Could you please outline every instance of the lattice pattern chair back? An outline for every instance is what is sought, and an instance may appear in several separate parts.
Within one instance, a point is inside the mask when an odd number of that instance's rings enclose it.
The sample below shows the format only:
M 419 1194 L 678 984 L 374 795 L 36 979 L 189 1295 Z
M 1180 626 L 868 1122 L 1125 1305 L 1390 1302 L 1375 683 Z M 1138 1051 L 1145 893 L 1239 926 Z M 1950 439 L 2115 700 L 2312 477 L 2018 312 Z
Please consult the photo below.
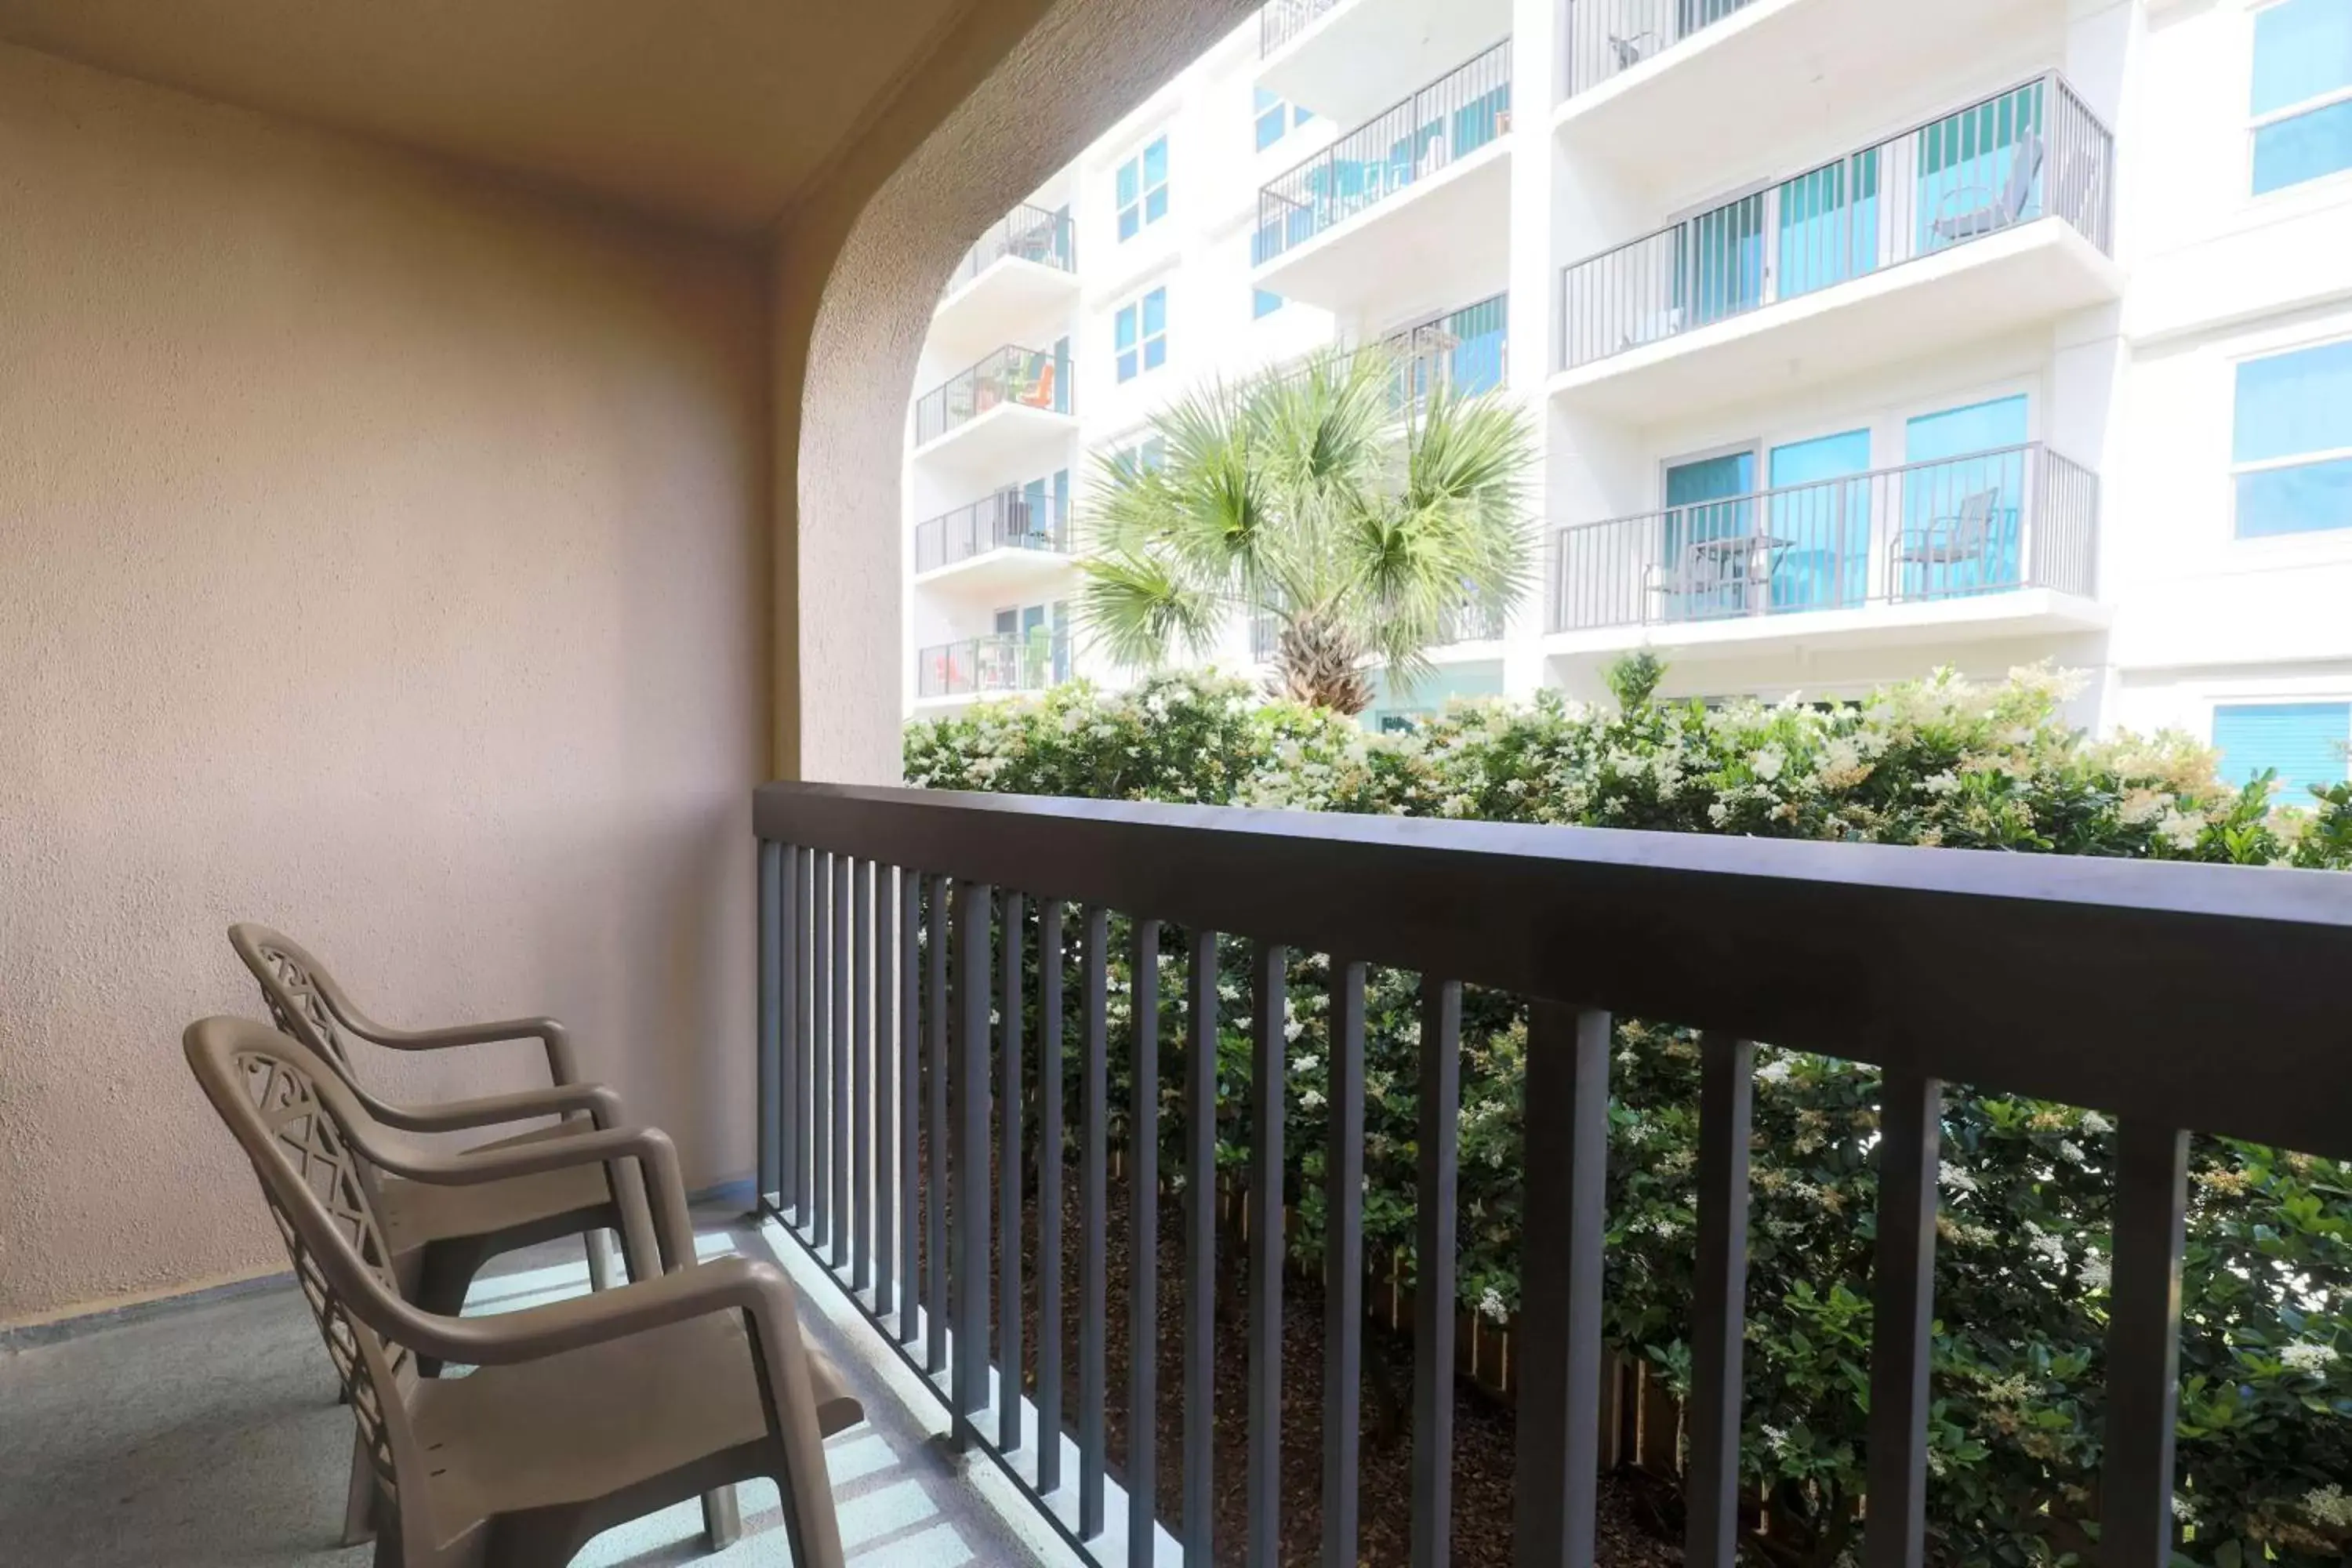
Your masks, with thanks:
M 348 1392 L 362 1440 L 386 1499 L 397 1504 L 402 1453 L 410 1447 L 405 1395 L 415 1378 L 412 1353 L 376 1332 L 352 1309 L 353 1294 L 373 1294 L 379 1317 L 399 1298 L 387 1246 L 345 1119 L 364 1115 L 323 1062 L 298 1042 L 249 1020 L 214 1017 L 190 1026 L 185 1050 L 202 1087 L 250 1158 L 268 1205 L 286 1243 L 299 1285 L 312 1309 L 330 1356 Z
M 254 974 L 274 1022 L 279 1029 L 323 1056 L 349 1083 L 350 1059 L 338 1019 L 331 980 L 325 979 L 315 959 L 289 939 L 263 926 L 242 924 L 231 928 L 231 943 Z

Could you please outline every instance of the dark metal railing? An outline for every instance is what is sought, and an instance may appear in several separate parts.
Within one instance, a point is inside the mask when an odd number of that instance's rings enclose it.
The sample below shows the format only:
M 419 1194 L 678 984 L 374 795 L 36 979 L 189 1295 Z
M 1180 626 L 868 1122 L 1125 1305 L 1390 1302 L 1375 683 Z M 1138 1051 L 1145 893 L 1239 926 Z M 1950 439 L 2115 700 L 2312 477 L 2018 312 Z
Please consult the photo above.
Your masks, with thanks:
M 1070 678 L 1070 648 L 1067 637 L 1060 633 L 995 634 L 928 647 L 918 651 L 918 698 L 989 695 L 1038 691 Z
M 1260 10 L 1261 56 L 1270 54 L 1302 32 L 1317 19 L 1336 7 L 1342 0 L 1269 0 Z
M 915 400 L 915 439 L 919 445 L 939 438 L 997 406 L 1017 405 L 1062 414 L 1072 412 L 1072 366 L 1066 351 L 1048 352 L 1006 345 Z
M 2113 138 L 2061 77 L 2052 73 L 1563 269 L 1561 363 L 1573 368 L 1979 239 L 2045 217 L 2058 217 L 2108 252 Z
M 1126 1498 L 1155 1496 L 1160 1119 L 1183 1172 L 1181 1536 L 1187 1562 L 1211 1562 L 1212 1372 L 1221 1346 L 1250 1363 L 1246 1457 L 1250 1560 L 1271 1563 L 1283 1496 L 1279 1429 L 1283 1271 L 1255 1247 L 1241 1340 L 1217 1331 L 1214 1148 L 1221 940 L 1250 953 L 1247 1208 L 1259 1237 L 1281 1234 L 1285 1080 L 1293 1058 L 1328 1053 L 1321 1560 L 1358 1562 L 1358 1387 L 1362 1361 L 1366 966 L 1421 976 L 1420 1073 L 1389 1087 L 1419 1107 L 1412 1497 L 1415 1564 L 1443 1563 L 1449 1530 L 1461 987 L 1485 987 L 1530 1003 L 1523 1099 L 1525 1215 L 1517 1398 L 1516 1562 L 1594 1561 L 1612 1014 L 1702 1030 L 1685 1562 L 1732 1568 L 1738 1521 L 1752 1040 L 1828 1054 L 1882 1069 L 1863 1563 L 1922 1561 L 1942 1083 L 1948 1080 L 2099 1110 L 2118 1121 L 2105 1448 L 2096 1489 L 2101 1561 L 2112 1568 L 2167 1568 L 2189 1131 L 2352 1158 L 2352 1059 L 2336 977 L 2352 972 L 2352 886 L 2332 873 L 1685 835 L 781 784 L 759 789 L 758 1183 L 762 1200 L 952 1412 L 956 1442 L 994 1459 L 1068 1538 L 1136 1566 L 1154 1558 L 1150 1512 L 1108 1506 L 1107 1238 L 1123 1226 L 1130 1329 Z M 1037 1380 L 1024 1377 L 1022 1205 L 1034 1189 L 1043 1235 L 1056 1236 L 1072 1152 L 1078 1205 L 1077 1404 L 1066 1421 L 1061 1249 L 1037 1248 Z M 1289 955 L 1328 954 L 1328 1015 L 1294 1042 L 1286 1028 Z M 1107 992 L 1118 960 L 1131 980 L 1123 1059 L 1114 1064 Z M 1115 1136 L 1124 1155 L 1129 1211 L 1109 1213 L 1105 1175 Z M 1162 1017 L 1183 1041 L 1182 1084 L 1160 1087 Z M 1107 1094 L 1115 1069 L 1131 1085 L 1121 1128 Z M 1077 1087 L 1075 1128 L 1063 1098 L 1065 1051 Z M 1160 973 L 1172 963 L 1183 1001 L 1163 1003 Z M 1038 1061 L 1034 1107 L 1024 1099 L 1024 1060 Z
M 997 260 L 1010 256 L 1065 271 L 1076 271 L 1075 237 L 1071 211 L 1067 206 L 1050 211 L 1024 202 L 989 227 L 958 263 L 942 293 L 949 293 L 971 281 Z
M 1555 531 L 1550 550 L 1550 630 L 1571 631 L 1958 599 L 2037 586 L 2088 596 L 2095 591 L 2097 476 L 2038 443 L 1694 503 Z
M 1059 498 L 1011 491 L 996 493 L 983 500 L 919 523 L 914 535 L 915 571 L 920 574 L 999 549 L 1019 549 L 1066 553 L 1070 544 L 1068 508 Z
M 1752 0 L 1567 0 L 1568 95 L 1580 94 L 1654 57 L 1694 34 L 1738 13 Z
M 1261 264 L 1371 207 L 1495 140 L 1509 129 L 1511 107 L 1511 47 L 1507 38 L 1347 134 L 1261 189 L 1253 260 Z
M 1441 384 L 1469 395 L 1494 390 L 1506 384 L 1507 374 L 1507 293 L 1501 293 L 1435 317 L 1382 339 L 1382 346 L 1397 355 L 1416 400 Z

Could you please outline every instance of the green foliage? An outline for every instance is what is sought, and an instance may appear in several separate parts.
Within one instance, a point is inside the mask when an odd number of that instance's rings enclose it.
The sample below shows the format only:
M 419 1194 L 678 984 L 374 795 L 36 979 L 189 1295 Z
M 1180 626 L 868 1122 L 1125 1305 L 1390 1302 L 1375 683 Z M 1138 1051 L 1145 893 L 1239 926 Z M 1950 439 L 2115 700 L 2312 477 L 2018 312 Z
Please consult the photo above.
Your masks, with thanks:
M 2063 679 L 2036 668 L 1984 688 L 1942 674 L 1834 709 L 1658 702 L 1654 670 L 1628 670 L 1615 712 L 1560 700 L 1464 704 L 1410 734 L 1374 736 L 1327 711 L 1256 701 L 1239 682 L 1168 676 L 1117 697 L 1079 687 L 909 727 L 908 778 L 940 787 L 2352 869 L 2352 785 L 2292 805 L 2219 782 L 2210 751 L 2179 735 L 2090 742 L 2063 722 Z M 2095 1560 L 2115 1130 L 2098 1112 L 1953 1086 L 1945 1105 L 1929 1464 L 1933 1552 L 1943 1563 L 2054 1566 Z M 2352 1538 L 2352 1167 L 2223 1139 L 2192 1143 L 2192 1201 L 2184 1277 L 2178 1511 L 2187 1561 L 2217 1568 L 2340 1563 Z M 1855 1547 L 1864 1477 L 1877 1076 L 1847 1061 L 1762 1047 L 1757 1065 L 1743 1467 L 1776 1500 L 1773 1560 L 1825 1568 Z M 1614 1041 L 1605 1327 L 1612 1344 L 1687 1379 L 1699 1056 L 1688 1031 L 1622 1020 Z M 1465 996 L 1459 1287 L 1465 1307 L 1505 1321 L 1518 1306 L 1524 1007 L 1475 990 Z M 1412 1242 L 1419 991 L 1412 975 L 1373 970 L 1367 983 L 1366 1246 L 1409 1256 Z M 1328 974 L 1319 957 L 1291 963 L 1287 1151 L 1302 1251 L 1320 1247 Z M 1220 1166 L 1246 1162 L 1248 963 L 1241 943 L 1220 951 Z M 1161 966 L 1163 1131 L 1181 1124 L 1183 1042 L 1180 932 Z M 1114 1064 L 1126 1062 L 1124 990 L 1114 1003 Z

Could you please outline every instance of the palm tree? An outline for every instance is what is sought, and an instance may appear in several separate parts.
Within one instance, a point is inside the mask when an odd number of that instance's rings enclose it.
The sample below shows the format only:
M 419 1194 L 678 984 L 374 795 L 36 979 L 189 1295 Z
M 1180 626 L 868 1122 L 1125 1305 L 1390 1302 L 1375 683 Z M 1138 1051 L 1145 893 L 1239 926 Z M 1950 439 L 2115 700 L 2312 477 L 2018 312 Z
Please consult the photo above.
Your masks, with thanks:
M 1522 487 L 1536 449 L 1524 416 L 1496 395 L 1463 395 L 1442 383 L 1411 396 L 1404 390 L 1427 369 L 1383 349 L 1327 350 L 1296 369 L 1196 392 L 1156 416 L 1151 427 L 1166 456 L 1156 468 L 1123 457 L 1104 462 L 1101 494 L 1085 525 L 1079 619 L 1090 639 L 1123 666 L 1157 667 L 1181 654 L 1203 657 L 1235 613 L 1277 625 L 1269 691 L 1353 715 L 1371 705 L 1374 666 L 1384 666 L 1393 687 L 1406 690 L 1432 671 L 1426 651 L 1453 639 L 1448 628 L 1465 612 L 1499 617 L 1526 592 L 1533 574 Z

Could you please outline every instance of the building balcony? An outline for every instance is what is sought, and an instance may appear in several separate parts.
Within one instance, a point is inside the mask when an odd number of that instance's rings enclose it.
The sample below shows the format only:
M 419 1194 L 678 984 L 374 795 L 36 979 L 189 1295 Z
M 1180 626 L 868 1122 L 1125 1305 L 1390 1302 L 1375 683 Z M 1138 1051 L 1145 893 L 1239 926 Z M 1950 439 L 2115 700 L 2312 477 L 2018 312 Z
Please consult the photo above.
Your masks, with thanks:
M 1066 349 L 1047 353 L 1007 344 L 917 399 L 913 407 L 914 457 L 960 468 L 1000 468 L 1019 457 L 1060 443 L 1077 428 L 1073 410 L 1072 363 Z
M 941 702 L 1041 691 L 1071 678 L 1071 649 L 1065 633 L 1000 634 L 967 638 L 921 648 L 918 655 L 917 701 Z
M 1256 286 L 1347 317 L 1391 320 L 1433 302 L 1499 289 L 1507 284 L 1509 229 L 1508 132 L 1511 116 L 1511 53 L 1507 40 L 1410 96 L 1261 189 L 1254 251 Z
M 1424 0 L 1272 0 L 1260 13 L 1262 62 L 1257 85 L 1340 125 L 1367 121 L 1435 75 L 1486 48 L 1512 31 L 1511 0 L 1453 0 L 1434 5 Z
M 1982 57 L 1990 47 L 2007 57 L 2061 58 L 2065 8 L 2053 0 L 1983 0 L 1925 6 L 1885 4 L 1885 0 L 1565 0 L 1567 93 L 1553 111 L 1556 132 L 1580 156 L 1603 160 L 1636 183 L 1722 163 L 1730 133 L 1746 148 L 1769 148 L 1805 135 L 1814 127 L 1861 110 L 1866 94 L 1887 93 L 1888 117 L 1904 112 L 1893 96 L 1904 84 L 1927 79 L 1950 60 Z
M 914 572 L 918 581 L 929 584 L 950 580 L 960 588 L 996 587 L 1032 581 L 1065 568 L 1070 558 L 1071 533 L 1066 504 L 1054 498 L 1006 491 L 919 523 L 914 532 Z
M 2120 297 L 2121 273 L 2110 258 L 2113 139 L 2054 73 L 1936 119 L 1919 128 L 1753 192 L 1564 269 L 1560 373 L 1549 384 L 1553 395 L 1571 405 L 1637 423 L 1925 355 Z
M 2097 627 L 2107 621 L 2095 596 L 2098 499 L 2096 476 L 2038 443 L 1707 501 L 1558 530 L 1550 542 L 1549 652 L 1601 652 L 1633 646 L 1698 646 L 1834 638 L 1859 646 Z
M 1080 289 L 1076 269 L 1074 221 L 1067 206 L 1051 211 L 1024 203 L 991 226 L 960 261 L 943 290 L 930 328 L 932 346 L 957 345 L 976 355 L 1011 333 L 1050 339 L 1060 336 Z
M 1411 390 L 1416 400 L 1441 385 L 1468 396 L 1496 390 L 1507 384 L 1508 295 L 1499 294 L 1433 318 L 1384 338 L 1382 342 L 1405 364 Z

